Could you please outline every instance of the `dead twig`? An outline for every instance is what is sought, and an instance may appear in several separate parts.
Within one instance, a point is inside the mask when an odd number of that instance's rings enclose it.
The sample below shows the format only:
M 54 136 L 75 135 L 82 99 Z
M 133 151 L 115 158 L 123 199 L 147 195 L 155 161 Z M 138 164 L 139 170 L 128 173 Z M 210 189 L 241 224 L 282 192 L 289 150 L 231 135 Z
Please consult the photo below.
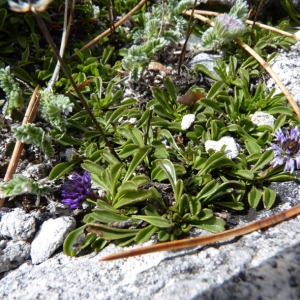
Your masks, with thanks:
M 216 234 L 187 239 L 178 240 L 169 242 L 162 243 L 144 247 L 121 252 L 103 257 L 100 261 L 106 261 L 142 255 L 157 252 L 163 251 L 180 249 L 189 248 L 212 243 L 221 241 L 235 237 L 241 236 L 264 228 L 272 226 L 279 223 L 300 213 L 300 203 L 298 205 L 269 217 L 250 223 L 250 224 Z
M 88 49 L 92 47 L 103 38 L 111 34 L 113 28 L 114 30 L 121 25 L 132 15 L 142 7 L 147 1 L 148 0 L 141 0 L 132 10 L 117 22 L 110 28 L 105 31 L 101 34 L 95 38 L 79 50 L 82 51 Z M 73 58 L 76 56 L 76 53 L 75 53 L 70 57 Z
M 15 145 L 13 153 L 8 167 L 4 178 L 4 182 L 6 182 L 12 179 L 14 173 L 15 173 L 21 154 L 24 145 L 21 141 L 17 140 Z M 39 105 L 40 101 L 40 94 L 37 95 L 38 87 L 36 87 L 33 93 L 29 104 L 24 117 L 23 120 L 22 125 L 29 124 L 27 123 L 32 123 L 36 111 Z M 5 202 L 5 198 L 0 198 L 0 207 L 1 209 Z
M 277 28 L 260 23 L 255 22 L 255 26 L 272 31 L 285 36 L 295 39 L 296 41 L 300 41 L 300 36 L 281 30 Z M 217 17 L 215 16 L 222 15 L 219 13 L 210 11 L 200 10 L 195 10 L 194 12 L 194 16 L 197 15 L 204 15 Z M 249 25 L 253 25 L 254 23 L 254 22 L 250 20 L 246 20 L 245 23 Z M 191 15 L 192 10 L 188 10 L 184 12 L 184 13 L 188 15 Z

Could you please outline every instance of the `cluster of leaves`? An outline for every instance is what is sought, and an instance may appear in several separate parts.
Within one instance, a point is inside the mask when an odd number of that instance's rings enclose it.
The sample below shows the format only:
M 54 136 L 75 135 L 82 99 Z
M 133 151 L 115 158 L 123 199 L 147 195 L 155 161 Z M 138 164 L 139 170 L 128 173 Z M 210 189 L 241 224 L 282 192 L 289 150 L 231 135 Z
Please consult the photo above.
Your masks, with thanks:
M 194 1 L 192 0 L 181 0 L 183 1 L 168 0 L 160 6 L 152 5 L 152 12 L 144 12 L 135 18 L 138 25 L 133 31 L 132 37 L 134 45 L 127 49 L 120 50 L 120 52 L 124 57 L 122 61 L 122 65 L 125 70 L 129 72 L 130 80 L 137 81 L 140 79 L 142 72 L 154 55 L 169 44 L 178 42 L 183 36 L 184 31 L 187 26 L 186 20 L 180 15 L 184 10 L 193 5 Z
M 214 27 L 210 27 L 209 29 L 205 31 L 202 37 L 203 41 L 203 47 L 208 48 L 219 48 L 225 43 L 230 43 L 235 39 L 243 35 L 246 31 L 246 27 L 244 23 L 248 13 L 248 7 L 247 3 L 242 0 L 237 0 L 235 5 L 231 8 L 230 13 L 221 15 L 215 18 L 214 23 Z
M 18 82 L 14 79 L 14 75 L 10 73 L 10 67 L 8 66 L 5 68 L 0 69 L 0 86 L 7 96 L 8 99 L 1 99 L 0 102 L 0 106 L 4 106 L 2 108 L 2 112 L 3 114 L 11 116 L 14 109 L 18 109 L 23 107 L 24 105 L 24 100 L 21 89 L 20 88 Z
M 41 148 L 48 157 L 50 157 L 54 155 L 54 148 L 53 148 L 51 139 L 48 134 L 45 133 L 42 128 L 38 127 L 34 124 L 24 124 L 26 125 L 12 127 L 12 129 L 16 138 L 24 143 L 28 144 L 32 144 L 37 146 Z
M 113 141 L 117 144 L 119 157 L 127 162 L 120 163 L 110 154 L 100 149 L 91 154 L 91 144 L 86 149 L 86 158 L 81 167 L 91 173 L 93 181 L 105 190 L 105 197 L 97 202 L 90 200 L 96 207 L 92 213 L 86 215 L 83 222 L 87 223 L 69 235 L 65 245 L 65 251 L 70 255 L 74 254 L 72 247 L 76 237 L 87 229 L 88 233 L 83 248 L 90 246 L 97 251 L 105 246 L 108 240 L 115 240 L 121 245 L 126 245 L 132 241 L 143 242 L 150 238 L 154 233 L 158 233 L 159 240 L 163 241 L 176 238 L 194 226 L 214 232 L 223 230 L 225 224 L 221 219 L 214 217 L 212 209 L 224 207 L 236 210 L 243 210 L 245 204 L 243 200 L 248 199 L 249 206 L 256 208 L 261 201 L 267 209 L 271 209 L 276 197 L 276 192 L 268 187 L 269 182 L 294 180 L 295 176 L 283 171 L 283 167 L 270 168 L 269 164 L 274 156 L 273 151 L 268 150 L 273 131 L 288 123 L 296 122 L 294 112 L 286 106 L 283 94 L 275 95 L 273 90 L 269 95 L 264 84 L 260 84 L 255 94 L 251 96 L 249 90 L 249 70 L 243 64 L 239 67 L 235 58 L 231 56 L 228 64 L 218 60 L 216 71 L 220 77 L 214 84 L 205 97 L 200 100 L 191 108 L 176 102 L 177 92 L 173 82 L 167 77 L 165 81 L 165 89 L 152 88 L 153 98 L 147 105 L 147 109 L 139 116 L 139 120 L 135 126 L 128 122 L 124 122 L 115 128 Z M 239 142 L 240 152 L 235 160 L 228 159 L 223 152 L 205 151 L 204 142 L 211 139 L 217 140 L 226 135 L 234 136 Z M 274 129 L 269 126 L 255 126 L 249 116 L 259 110 L 273 114 L 277 119 Z M 188 113 L 196 114 L 196 119 L 192 128 L 186 131 L 181 129 L 180 122 L 183 116 Z M 169 181 L 174 196 L 168 203 L 161 195 L 161 190 L 156 186 Z M 53 175 L 60 174 L 65 165 L 55 167 Z M 234 92 L 231 97 L 227 91 L 230 86 Z M 204 66 L 198 65 L 197 69 L 205 70 Z M 179 142 L 173 135 L 181 135 Z M 111 162 L 108 168 L 100 166 Z M 130 108 L 125 115 L 130 115 Z
M 134 43 L 140 43 L 129 49 L 122 63 L 118 61 L 111 62 L 114 55 L 114 46 L 109 46 L 104 49 L 100 59 L 89 50 L 76 51 L 77 58 L 69 64 L 74 80 L 86 99 L 105 135 L 113 146 L 118 158 L 111 153 L 86 111 L 82 109 L 69 81 L 63 75 L 54 87 L 57 93 L 68 94 L 68 99 L 64 96 L 46 95 L 43 103 L 45 115 L 52 128 L 49 134 L 54 141 L 66 147 L 76 148 L 78 154 L 69 161 L 58 164 L 49 175 L 50 180 L 60 179 L 78 165 L 89 172 L 94 183 L 104 190 L 104 196 L 98 200 L 88 199 L 91 208 L 83 218 L 83 225 L 72 232 L 65 241 L 65 252 L 70 255 L 78 254 L 73 248 L 78 235 L 84 234 L 85 240 L 79 250 L 89 247 L 99 251 L 112 239 L 122 246 L 134 242 L 145 242 L 156 233 L 160 241 L 174 240 L 186 233 L 193 226 L 214 232 L 225 230 L 225 222 L 213 214 L 216 209 L 242 210 L 246 204 L 254 208 L 263 205 L 269 210 L 275 202 L 276 192 L 268 187 L 269 182 L 293 180 L 295 176 L 283 171 L 283 165 L 273 169 L 269 164 L 275 154 L 268 149 L 274 131 L 283 126 L 297 124 L 296 114 L 286 104 L 286 97 L 273 91 L 268 92 L 264 83 L 259 83 L 254 93 L 250 91 L 250 85 L 259 78 L 261 71 L 256 61 L 233 46 L 227 50 L 229 54 L 234 49 L 237 54 L 217 61 L 215 69 L 217 75 L 213 74 L 203 65 L 197 65 L 194 71 L 203 73 L 216 80 L 206 94 L 189 106 L 179 103 L 177 99 L 179 91 L 173 81 L 167 77 L 164 81 L 164 88 L 152 88 L 152 99 L 143 107 L 136 98 L 124 99 L 121 78 L 117 71 L 123 67 L 133 71 L 130 77 L 137 79 L 149 58 L 167 42 L 173 42 L 178 38 L 177 29 L 182 33 L 186 25 L 179 13 L 192 2 L 169 0 L 163 12 L 153 5 L 151 12 L 143 12 L 135 18 L 141 27 L 133 32 Z M 233 136 L 239 145 L 239 155 L 234 159 L 229 159 L 222 150 L 218 152 L 207 151 L 203 145 L 209 140 L 218 140 L 224 136 Z M 252 36 L 257 48 L 262 53 L 269 46 L 287 46 L 291 44 L 290 40 L 258 30 Z M 276 120 L 274 128 L 254 125 L 249 116 L 257 111 L 262 111 L 273 115 Z M 181 127 L 182 117 L 191 113 L 196 117 L 193 125 L 186 130 Z M 40 139 L 36 142 L 46 148 L 41 142 L 47 136 L 29 125 L 26 134 L 30 131 Z M 73 115 L 55 120 L 55 115 L 58 110 L 67 114 L 72 111 Z M 246 33 L 244 38 L 246 42 L 250 35 Z M 190 90 L 198 90 L 196 86 Z
M 19 194 L 27 193 L 31 193 L 37 195 L 43 195 L 48 191 L 48 187 L 39 183 L 40 182 L 35 182 L 34 180 L 30 179 L 23 175 L 19 174 L 15 174 L 12 179 L 8 182 L 3 183 L 1 186 L 1 197 L 12 196 L 21 195 Z

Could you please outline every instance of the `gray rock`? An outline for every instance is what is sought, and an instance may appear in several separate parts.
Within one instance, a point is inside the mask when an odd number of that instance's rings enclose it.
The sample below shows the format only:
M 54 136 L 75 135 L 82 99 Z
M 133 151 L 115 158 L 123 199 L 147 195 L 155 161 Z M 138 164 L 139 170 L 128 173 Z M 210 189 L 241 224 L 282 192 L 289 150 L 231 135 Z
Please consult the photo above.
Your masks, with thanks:
M 50 219 L 43 223 L 39 231 L 36 235 L 31 245 L 31 251 L 30 253 L 33 264 L 38 264 L 46 260 L 62 245 L 64 240 L 70 231 L 74 229 L 76 225 L 76 221 L 73 217 L 69 217 L 63 216 L 65 217 L 60 217 L 56 219 Z
M 23 241 L 14 241 L 16 240 L 6 241 L 2 240 L 0 243 L 0 273 L 5 272 L 18 267 L 28 259 L 29 259 L 30 253 L 30 243 Z
M 205 299 L 299 299 L 300 287 L 299 280 L 300 276 L 300 215 L 298 217 L 263 231 L 259 231 L 246 235 L 241 238 L 186 250 L 162 252 L 108 262 L 98 262 L 101 257 L 121 250 L 121 248 L 111 244 L 98 254 L 94 253 L 77 258 L 66 257 L 63 253 L 58 253 L 53 257 L 39 265 L 34 266 L 30 262 L 26 262 L 16 270 L 12 271 L 0 281 L 0 299 L 7 299 L 100 299 Z
M 216 65 L 216 61 L 219 57 L 220 60 L 222 56 L 220 55 L 210 54 L 204 53 L 200 53 L 196 55 L 189 61 L 189 65 L 192 70 L 197 64 L 202 64 L 207 67 L 210 72 L 214 74 L 213 75 L 219 78 L 219 75 L 215 72 L 214 68 Z
M 281 51 L 279 54 L 270 65 L 279 78 L 286 87 L 287 89 L 292 95 L 297 104 L 300 105 L 300 84 L 299 86 L 300 78 L 300 64 L 299 60 L 300 42 L 298 42 L 292 46 L 290 52 Z M 276 85 L 274 80 L 271 77 L 267 82 L 268 89 L 275 88 L 277 93 L 281 92 L 280 88 Z
M 32 237 L 36 230 L 36 225 L 35 218 L 29 214 L 25 214 L 21 208 L 17 208 L 11 212 L 4 215 L 3 216 L 0 223 L 0 234 L 3 236 L 9 237 L 15 240 L 27 240 Z

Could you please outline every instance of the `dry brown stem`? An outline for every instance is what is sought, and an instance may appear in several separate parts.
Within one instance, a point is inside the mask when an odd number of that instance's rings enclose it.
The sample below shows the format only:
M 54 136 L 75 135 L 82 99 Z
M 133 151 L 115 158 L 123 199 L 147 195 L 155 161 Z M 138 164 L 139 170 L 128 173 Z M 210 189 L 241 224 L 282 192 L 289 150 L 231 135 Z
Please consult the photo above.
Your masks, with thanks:
M 8 167 L 4 178 L 4 182 L 6 182 L 12 179 L 13 175 L 15 172 L 20 158 L 23 147 L 24 144 L 20 141 L 16 141 L 16 142 L 14 150 Z M 40 94 L 36 95 L 39 87 L 36 87 L 33 93 L 29 104 L 26 111 L 25 115 L 23 119 L 22 125 L 24 125 L 32 122 L 35 115 L 35 113 L 39 105 L 40 99 Z M 0 198 L 0 209 L 4 205 L 5 199 L 6 198 Z
M 101 34 L 95 38 L 79 50 L 81 51 L 93 47 L 98 41 L 112 33 L 112 27 L 114 30 L 121 25 L 132 15 L 142 7 L 147 1 L 148 0 L 141 0 L 132 10 L 117 22 L 110 28 L 105 31 Z M 74 54 L 71 56 L 72 58 L 76 56 L 76 54 Z
M 255 22 L 255 26 L 272 31 L 285 36 L 290 37 L 298 41 L 300 41 L 300 36 L 287 32 L 271 26 L 260 23 Z M 221 13 L 214 12 L 210 11 L 200 10 L 196 10 L 195 9 L 194 14 L 201 15 L 213 16 L 215 17 L 219 15 L 221 15 Z M 246 20 L 245 23 L 249 25 L 253 25 L 254 22 L 250 20 Z M 188 10 L 188 11 L 183 12 L 188 15 L 191 15 L 192 10 Z
M 299 204 L 291 208 L 268 217 L 258 221 L 250 223 L 250 224 L 216 234 L 187 239 L 178 240 L 169 242 L 162 243 L 144 247 L 121 252 L 103 257 L 100 261 L 106 261 L 136 256 L 157 252 L 171 250 L 181 249 L 194 247 L 207 244 L 221 241 L 235 237 L 241 236 L 252 232 L 258 230 L 268 227 L 272 226 L 279 223 L 300 213 L 300 204 Z

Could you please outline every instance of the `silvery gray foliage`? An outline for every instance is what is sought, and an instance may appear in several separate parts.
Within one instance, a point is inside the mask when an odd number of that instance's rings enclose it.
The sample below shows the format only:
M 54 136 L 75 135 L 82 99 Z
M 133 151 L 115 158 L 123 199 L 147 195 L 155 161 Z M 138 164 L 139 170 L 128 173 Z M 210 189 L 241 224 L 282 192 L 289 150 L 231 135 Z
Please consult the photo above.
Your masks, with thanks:
M 10 66 L 8 66 L 5 68 L 0 69 L 0 84 L 1 90 L 2 88 L 5 93 L 7 98 L 6 104 L 4 106 L 5 101 L 4 99 L 0 99 L 0 106 L 3 105 L 2 111 L 4 115 L 6 114 L 10 116 L 11 116 L 13 109 L 18 109 L 23 107 L 24 105 L 24 99 L 18 83 L 15 79 L 13 74 L 10 71 Z
M 65 131 L 67 122 L 63 114 L 68 115 L 73 109 L 74 105 L 69 98 L 64 95 L 60 94 L 54 94 L 48 90 L 44 90 L 42 93 L 41 102 L 42 113 L 44 117 L 53 127 L 57 128 L 61 131 Z
M 246 32 L 247 28 L 245 24 L 244 25 L 244 20 L 247 15 L 248 7 L 247 3 L 241 0 L 238 0 L 232 8 L 228 14 L 225 13 L 216 17 L 214 21 L 215 26 L 210 28 L 206 31 L 204 33 L 202 37 L 203 41 L 203 47 L 208 48 L 219 48 L 224 44 L 228 43 L 237 38 L 241 36 Z
M 36 146 L 40 148 L 45 152 L 46 156 L 50 157 L 54 155 L 54 148 L 53 148 L 51 140 L 49 136 L 42 128 L 38 127 L 34 124 L 29 123 L 21 126 L 16 126 L 12 127 L 12 129 L 14 133 L 16 139 L 22 141 L 23 143 L 36 145 Z
M 48 187 L 38 182 L 33 181 L 32 179 L 20 174 L 15 174 L 11 180 L 7 182 L 0 184 L 1 193 L 0 196 L 3 197 L 7 197 L 14 196 L 26 193 L 30 193 L 38 195 L 42 195 L 45 194 L 48 189 Z
M 124 50 L 125 55 L 122 61 L 122 65 L 125 70 L 129 72 L 129 79 L 132 81 L 138 81 L 142 74 L 142 72 L 153 55 L 170 43 L 177 43 L 184 35 L 184 31 L 187 26 L 187 22 L 180 14 L 186 9 L 193 6 L 194 0 L 183 0 L 179 2 L 175 0 L 168 0 L 162 5 L 152 7 L 152 11 L 143 13 L 139 21 L 141 24 L 140 28 L 134 31 L 132 37 L 135 44 L 131 48 Z

